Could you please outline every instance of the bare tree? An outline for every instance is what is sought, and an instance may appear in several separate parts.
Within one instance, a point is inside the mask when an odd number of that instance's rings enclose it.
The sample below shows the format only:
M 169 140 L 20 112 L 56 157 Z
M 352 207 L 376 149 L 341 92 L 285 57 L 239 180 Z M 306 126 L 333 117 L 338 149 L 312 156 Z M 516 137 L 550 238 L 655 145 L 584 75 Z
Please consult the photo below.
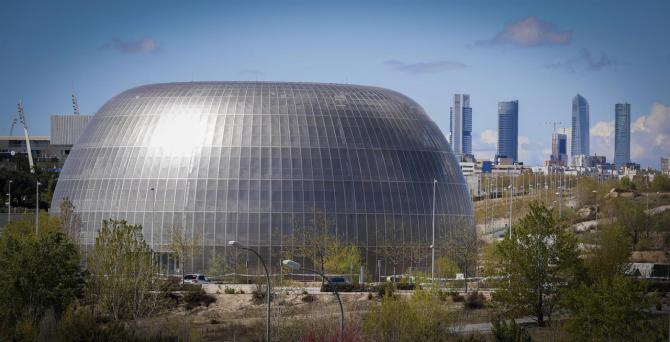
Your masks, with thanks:
M 468 293 L 467 281 L 470 273 L 477 261 L 479 250 L 480 242 L 477 237 L 475 228 L 465 220 L 456 224 L 447 234 L 447 238 L 443 243 L 443 249 L 448 257 L 450 259 L 455 262 L 458 267 L 463 271 L 465 280 L 465 292 Z
M 76 213 L 75 207 L 69 199 L 70 198 L 65 197 L 60 204 L 60 215 L 59 219 L 64 233 L 78 246 L 79 240 L 79 236 L 82 225 L 81 218 L 80 214 Z
M 170 243 L 168 245 L 168 249 L 173 256 L 175 257 L 181 271 L 181 275 L 183 280 L 187 263 L 191 263 L 196 255 L 198 255 L 202 247 L 202 235 L 198 232 L 191 236 L 190 237 L 186 230 L 175 227 L 172 231 Z

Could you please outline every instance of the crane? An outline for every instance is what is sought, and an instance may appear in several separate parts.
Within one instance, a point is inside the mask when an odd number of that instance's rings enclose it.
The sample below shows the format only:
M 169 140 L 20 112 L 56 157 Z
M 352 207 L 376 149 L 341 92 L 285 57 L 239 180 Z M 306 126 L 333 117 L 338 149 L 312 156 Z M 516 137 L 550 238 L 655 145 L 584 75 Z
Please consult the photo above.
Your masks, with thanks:
M 30 171 L 31 173 L 35 173 L 31 147 L 30 142 L 26 118 L 23 106 L 22 100 L 19 101 L 17 108 L 17 112 L 19 120 L 22 125 L 24 130 L 24 134 L 26 142 L 26 147 L 29 161 Z

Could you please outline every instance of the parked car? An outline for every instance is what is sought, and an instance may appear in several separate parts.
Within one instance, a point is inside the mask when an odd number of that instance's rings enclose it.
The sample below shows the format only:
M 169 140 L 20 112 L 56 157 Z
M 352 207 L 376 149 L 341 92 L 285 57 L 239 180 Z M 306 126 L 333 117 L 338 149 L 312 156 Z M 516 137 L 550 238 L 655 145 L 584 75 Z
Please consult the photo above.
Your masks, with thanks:
M 188 284 L 207 284 L 211 283 L 210 279 L 204 275 L 202 274 L 186 274 L 183 279 L 183 283 Z

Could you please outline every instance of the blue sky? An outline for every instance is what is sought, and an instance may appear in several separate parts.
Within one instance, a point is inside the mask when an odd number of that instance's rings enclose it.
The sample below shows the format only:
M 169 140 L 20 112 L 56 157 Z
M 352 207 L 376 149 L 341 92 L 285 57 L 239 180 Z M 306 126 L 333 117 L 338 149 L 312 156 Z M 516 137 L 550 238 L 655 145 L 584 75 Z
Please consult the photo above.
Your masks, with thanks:
M 545 122 L 560 121 L 569 128 L 572 96 L 579 93 L 586 97 L 591 107 L 591 151 L 612 158 L 614 103 L 628 101 L 632 107 L 632 156 L 635 162 L 657 167 L 661 155 L 670 155 L 670 29 L 669 1 L 591 1 L 367 1 L 312 1 L 176 2 L 160 1 L 68 2 L 3 1 L 0 14 L 0 134 L 7 134 L 18 99 L 23 98 L 32 134 L 49 134 L 49 114 L 71 113 L 69 94 L 75 90 L 82 112 L 94 114 L 107 99 L 128 88 L 147 83 L 200 80 L 261 80 L 335 82 L 374 85 L 397 90 L 417 100 L 447 134 L 449 110 L 454 92 L 471 94 L 475 154 L 481 157 L 494 154 L 497 101 L 520 100 L 520 158 L 531 164 L 538 164 L 549 155 L 551 127 Z

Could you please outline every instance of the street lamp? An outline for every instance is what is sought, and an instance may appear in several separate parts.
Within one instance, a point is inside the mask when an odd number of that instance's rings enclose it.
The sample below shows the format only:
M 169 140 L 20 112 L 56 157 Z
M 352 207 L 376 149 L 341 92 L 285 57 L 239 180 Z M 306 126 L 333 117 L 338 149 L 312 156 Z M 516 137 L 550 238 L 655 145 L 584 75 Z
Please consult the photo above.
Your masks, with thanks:
M 558 196 L 557 202 L 558 201 L 559 203 L 559 219 L 562 219 L 562 203 L 561 192 L 561 187 L 558 187 L 558 189 L 559 191 L 554 194 Z
M 329 285 L 333 288 L 334 294 L 335 294 L 339 305 L 340 311 L 340 331 L 338 340 L 341 340 L 344 333 L 344 315 L 342 303 L 339 294 L 335 285 L 331 283 L 329 279 L 323 274 L 315 270 L 301 267 L 300 264 L 292 260 L 283 260 L 282 264 L 293 270 L 302 270 L 316 274 L 320 276 L 327 281 Z
M 594 193 L 595 205 L 595 225 L 596 231 L 598 228 L 598 211 L 597 194 L 597 190 L 592 190 L 592 193 Z
M 8 209 L 7 222 L 9 223 L 11 220 L 11 185 L 13 182 L 13 180 L 9 180 L 8 183 L 8 203 L 7 201 Z
M 431 278 L 433 289 L 434 287 L 434 270 L 435 256 L 435 209 L 436 187 L 437 181 L 438 180 L 434 179 L 433 184 L 433 190 L 432 213 L 432 244 L 430 245 L 431 251 Z
M 509 204 L 509 231 L 510 241 L 512 238 L 512 206 L 513 188 L 511 183 L 508 187 L 508 188 L 510 191 L 510 196 L 509 194 L 510 199 Z
M 266 297 L 267 301 L 266 327 L 266 338 L 268 342 L 270 342 L 271 338 L 270 331 L 270 308 L 271 286 L 269 274 L 268 270 L 264 261 L 260 254 L 256 251 L 243 245 L 237 241 L 228 241 L 228 245 L 235 248 L 249 251 L 256 255 L 259 259 L 266 273 L 267 287 Z
M 36 216 L 35 222 L 36 236 L 38 236 L 39 232 L 39 187 L 41 184 L 38 180 L 36 183 L 36 209 L 35 218 Z

